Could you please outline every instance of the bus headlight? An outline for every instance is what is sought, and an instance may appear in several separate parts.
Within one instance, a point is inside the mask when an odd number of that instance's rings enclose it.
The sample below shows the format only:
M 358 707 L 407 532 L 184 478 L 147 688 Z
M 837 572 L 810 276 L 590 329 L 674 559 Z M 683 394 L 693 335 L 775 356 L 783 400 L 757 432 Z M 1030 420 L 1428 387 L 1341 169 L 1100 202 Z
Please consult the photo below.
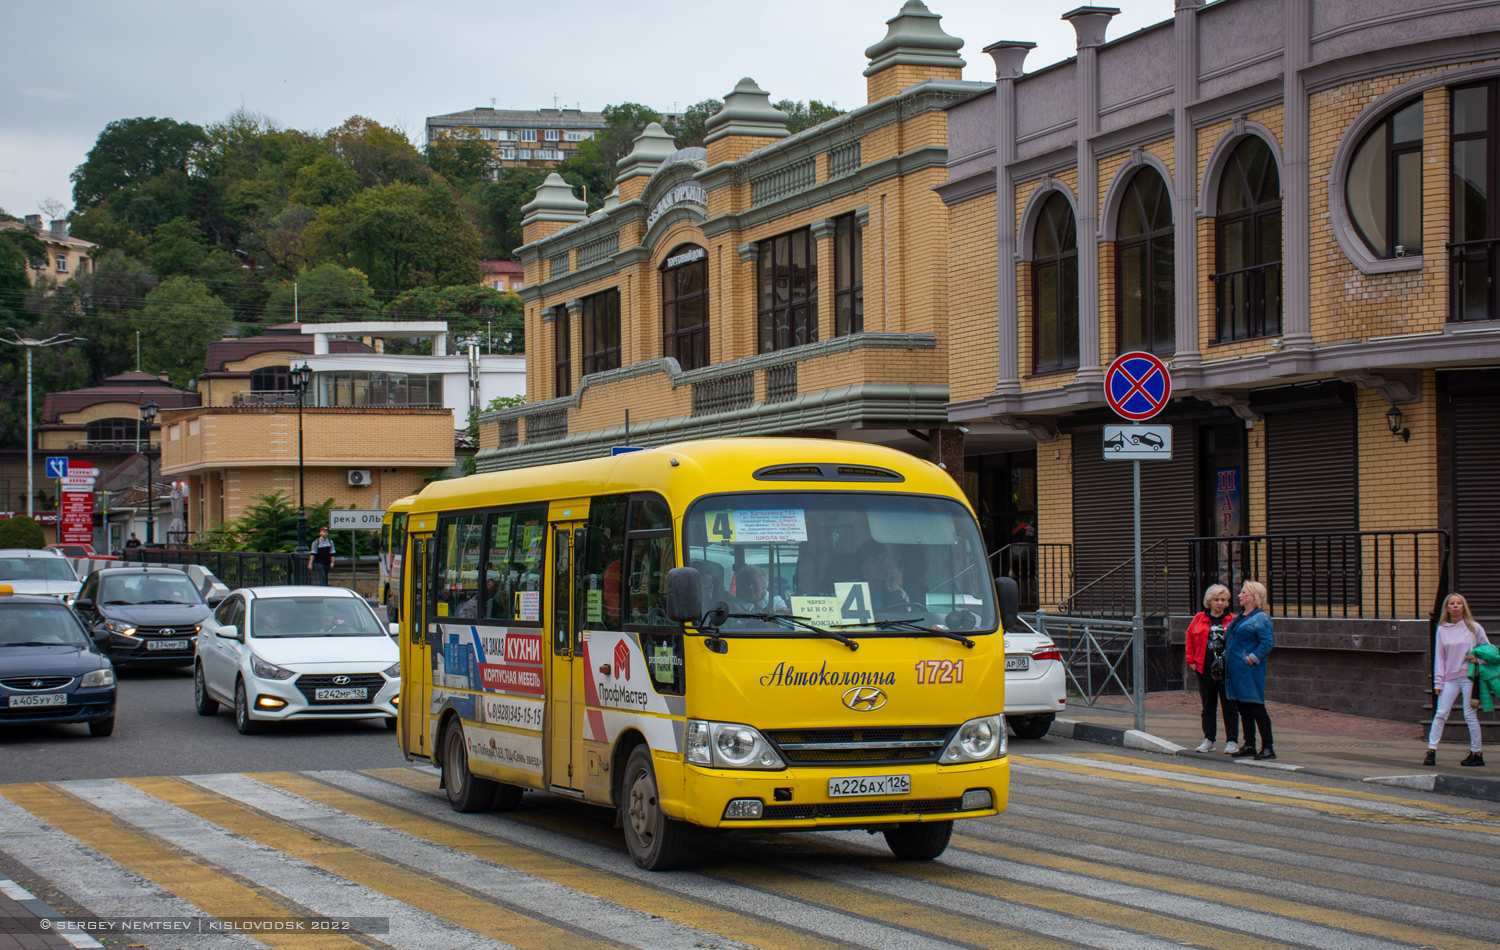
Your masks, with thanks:
M 1002 715 L 993 715 L 970 720 L 961 725 L 943 753 L 940 761 L 945 764 L 963 763 L 981 761 L 997 758 L 1006 752 L 1006 729 Z
M 755 728 L 742 724 L 689 720 L 686 731 L 686 759 L 691 764 L 721 768 L 774 769 L 785 768 L 785 764 L 766 739 Z

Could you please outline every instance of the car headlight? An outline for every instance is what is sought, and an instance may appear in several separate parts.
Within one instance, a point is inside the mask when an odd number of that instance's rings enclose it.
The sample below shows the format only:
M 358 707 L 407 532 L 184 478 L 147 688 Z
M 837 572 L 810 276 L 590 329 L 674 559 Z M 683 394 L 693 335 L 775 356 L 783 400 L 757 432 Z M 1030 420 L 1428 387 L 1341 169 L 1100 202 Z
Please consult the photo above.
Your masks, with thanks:
M 76 595 L 68 594 L 60 595 L 61 602 L 70 607 L 74 605 L 76 599 Z
M 125 622 L 111 620 L 106 622 L 104 626 L 107 631 L 113 634 L 129 637 L 135 635 L 136 631 L 136 627 Z
M 743 724 L 688 720 L 686 732 L 686 749 L 687 761 L 692 764 L 725 768 L 780 769 L 786 765 L 767 740 L 754 728 Z
M 112 668 L 105 668 L 85 673 L 80 682 L 80 687 L 85 688 L 112 686 L 116 683 L 115 675 Z
M 1002 715 L 991 715 L 970 720 L 961 725 L 939 759 L 944 764 L 966 763 L 993 759 L 1005 754 L 1007 746 L 1006 729 Z
M 399 679 L 401 674 L 400 661 L 394 664 L 383 671 L 383 675 L 392 679 Z
M 251 658 L 252 671 L 257 677 L 274 680 L 284 680 L 296 675 L 291 671 L 269 663 L 252 653 Z

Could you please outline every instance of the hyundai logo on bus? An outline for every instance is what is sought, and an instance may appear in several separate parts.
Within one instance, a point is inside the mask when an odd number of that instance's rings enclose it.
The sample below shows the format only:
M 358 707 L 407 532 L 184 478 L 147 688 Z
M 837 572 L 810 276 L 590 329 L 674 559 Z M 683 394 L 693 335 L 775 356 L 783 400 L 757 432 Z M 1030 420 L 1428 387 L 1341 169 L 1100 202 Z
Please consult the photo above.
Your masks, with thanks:
M 329 513 L 329 530 L 358 530 L 379 531 L 382 527 L 384 510 L 347 510 L 331 509 Z
M 879 709 L 887 703 L 887 696 L 882 689 L 871 687 L 856 687 L 845 691 L 842 697 L 843 704 L 854 711 L 873 711 Z

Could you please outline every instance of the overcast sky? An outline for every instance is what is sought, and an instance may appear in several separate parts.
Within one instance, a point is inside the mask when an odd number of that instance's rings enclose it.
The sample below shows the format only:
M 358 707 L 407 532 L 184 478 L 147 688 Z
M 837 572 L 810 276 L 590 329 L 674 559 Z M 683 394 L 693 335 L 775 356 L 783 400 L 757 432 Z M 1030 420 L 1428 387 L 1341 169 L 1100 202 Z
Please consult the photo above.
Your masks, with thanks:
M 481 106 L 528 109 L 562 104 L 596 112 L 608 104 L 637 100 L 663 112 L 728 93 L 742 76 L 751 76 L 776 99 L 819 99 L 849 109 L 865 103 L 864 49 L 882 38 L 903 0 L 785 0 L 670 2 L 659 0 L 456 0 L 434 5 L 380 0 L 264 0 L 254 5 L 178 0 L 84 0 L 66 5 L 0 0 L 0 34 L 8 39 L 0 124 L 0 207 L 17 216 L 38 212 L 44 198 L 72 205 L 70 173 L 85 157 L 103 127 L 114 119 L 153 116 L 211 125 L 242 106 L 284 127 L 323 132 L 357 113 L 402 129 L 420 146 L 426 117 Z M 1074 33 L 1059 16 L 1081 4 L 1074 0 L 928 0 L 946 32 L 964 39 L 965 79 L 993 81 L 993 66 L 981 48 L 999 39 L 1035 41 L 1028 71 L 1067 58 L 1074 53 Z M 1173 0 L 1125 0 L 1108 33 L 1111 40 L 1172 17 Z

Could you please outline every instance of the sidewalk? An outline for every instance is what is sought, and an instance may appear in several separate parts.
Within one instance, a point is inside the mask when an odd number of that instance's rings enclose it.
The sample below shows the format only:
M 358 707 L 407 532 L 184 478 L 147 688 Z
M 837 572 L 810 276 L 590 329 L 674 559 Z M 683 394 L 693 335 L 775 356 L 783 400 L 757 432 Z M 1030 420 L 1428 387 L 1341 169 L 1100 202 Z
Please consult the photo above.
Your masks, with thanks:
M 1280 703 L 1267 703 L 1278 759 L 1270 763 L 1238 758 L 1234 764 L 1248 768 L 1268 768 L 1391 785 L 1490 801 L 1500 801 L 1500 748 L 1489 748 L 1486 767 L 1464 768 L 1458 764 L 1468 751 L 1467 741 L 1440 743 L 1435 767 L 1420 766 L 1426 747 L 1426 724 L 1373 719 Z M 1153 692 L 1146 695 L 1145 730 L 1135 733 L 1133 709 L 1123 697 L 1110 697 L 1092 707 L 1071 702 L 1052 727 L 1053 735 L 1199 759 L 1230 760 L 1219 751 L 1200 755 L 1191 751 L 1201 742 L 1200 701 L 1196 691 Z M 1030 744 L 1012 739 L 1012 750 L 1025 752 Z M 1226 738 L 1220 721 L 1216 748 L 1221 748 Z

